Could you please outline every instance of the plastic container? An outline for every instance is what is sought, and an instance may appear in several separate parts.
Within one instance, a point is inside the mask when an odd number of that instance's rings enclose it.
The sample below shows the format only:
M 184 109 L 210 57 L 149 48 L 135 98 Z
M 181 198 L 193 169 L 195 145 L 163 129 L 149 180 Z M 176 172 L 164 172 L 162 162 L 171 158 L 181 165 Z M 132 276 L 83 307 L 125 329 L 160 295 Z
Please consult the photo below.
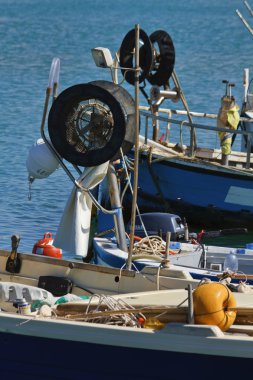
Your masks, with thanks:
M 36 244 L 34 244 L 32 252 L 34 254 L 47 256 L 57 258 L 62 258 L 62 251 L 60 248 L 56 247 L 53 245 L 53 241 L 52 234 L 49 232 L 48 232 L 44 234 L 44 238 L 39 240 Z
M 17 304 L 18 308 L 18 313 L 23 315 L 27 315 L 31 314 L 31 305 L 24 299 L 20 300 Z
M 236 251 L 237 254 L 245 254 L 246 252 L 247 251 L 243 248 L 238 249 L 240 248 L 238 248 Z
M 160 322 L 159 319 L 158 319 L 154 317 L 149 317 L 151 318 L 147 318 L 143 325 L 144 328 L 157 330 L 161 330 L 165 325 L 165 323 Z
M 169 248 L 174 250 L 179 249 L 181 249 L 181 243 L 179 242 L 171 242 L 169 246 Z
M 234 250 L 231 250 L 229 254 L 227 254 L 225 258 L 223 267 L 224 271 L 228 271 L 237 272 L 238 270 L 238 259 Z
M 79 301 L 83 299 L 88 299 L 91 297 L 89 296 L 77 296 L 73 294 L 67 294 L 67 295 L 60 297 L 56 300 L 55 304 L 58 304 L 70 302 Z
M 249 249 L 253 250 L 253 243 L 250 243 L 246 244 L 246 249 Z

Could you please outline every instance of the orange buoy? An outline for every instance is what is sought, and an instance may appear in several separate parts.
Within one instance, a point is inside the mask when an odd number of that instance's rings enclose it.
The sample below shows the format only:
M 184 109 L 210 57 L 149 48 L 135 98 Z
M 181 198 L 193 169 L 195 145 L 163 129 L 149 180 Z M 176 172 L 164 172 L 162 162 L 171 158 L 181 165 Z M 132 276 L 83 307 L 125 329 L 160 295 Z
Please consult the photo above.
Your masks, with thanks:
M 226 331 L 234 322 L 236 318 L 236 311 L 229 311 L 229 307 L 236 307 L 236 301 L 234 296 L 232 292 L 224 285 L 220 283 L 204 283 L 195 289 L 193 293 L 194 317 L 196 324 L 215 325 L 219 327 L 222 331 Z
M 44 234 L 44 238 L 39 240 L 36 244 L 34 244 L 32 252 L 34 254 L 42 255 L 57 258 L 62 258 L 62 251 L 61 249 L 54 246 L 53 245 L 53 241 L 52 234 L 48 232 Z

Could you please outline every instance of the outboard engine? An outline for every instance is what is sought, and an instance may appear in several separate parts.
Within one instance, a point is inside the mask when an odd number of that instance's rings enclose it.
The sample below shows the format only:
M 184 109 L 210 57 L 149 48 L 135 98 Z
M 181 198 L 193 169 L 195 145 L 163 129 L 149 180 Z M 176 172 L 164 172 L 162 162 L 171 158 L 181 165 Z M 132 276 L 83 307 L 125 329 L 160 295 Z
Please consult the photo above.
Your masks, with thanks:
M 185 227 L 182 220 L 178 215 L 168 213 L 156 212 L 153 213 L 148 213 L 140 214 L 140 217 L 136 215 L 135 226 L 135 235 L 142 238 L 146 236 L 142 223 L 143 222 L 145 228 L 149 236 L 153 235 L 157 235 L 161 236 L 166 241 L 166 233 L 171 231 L 171 240 L 176 241 L 181 240 L 185 238 Z M 131 221 L 127 225 L 127 230 L 129 234 L 131 225 Z

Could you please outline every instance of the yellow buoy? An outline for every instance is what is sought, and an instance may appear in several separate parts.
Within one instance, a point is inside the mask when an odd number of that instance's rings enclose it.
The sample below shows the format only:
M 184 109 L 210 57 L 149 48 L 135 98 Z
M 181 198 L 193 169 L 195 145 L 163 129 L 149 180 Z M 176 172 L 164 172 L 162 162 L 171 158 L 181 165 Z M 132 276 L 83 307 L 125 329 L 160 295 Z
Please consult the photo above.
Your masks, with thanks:
M 194 315 L 195 323 L 198 324 L 211 325 L 215 325 L 219 327 L 222 331 L 226 331 L 234 322 L 236 318 L 236 311 L 229 311 L 228 308 L 232 307 L 236 307 L 236 301 L 234 296 L 232 292 L 225 285 L 218 283 L 204 283 L 194 290 L 193 295 Z

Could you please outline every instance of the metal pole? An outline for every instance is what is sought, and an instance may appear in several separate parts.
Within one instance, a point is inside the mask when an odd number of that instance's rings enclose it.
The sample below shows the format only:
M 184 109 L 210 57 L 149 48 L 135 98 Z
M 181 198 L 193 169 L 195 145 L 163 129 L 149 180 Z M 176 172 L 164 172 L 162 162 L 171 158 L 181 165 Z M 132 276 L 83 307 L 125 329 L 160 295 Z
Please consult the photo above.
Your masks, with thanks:
M 244 2 L 244 3 L 252 17 L 253 17 L 253 12 L 250 6 L 246 0 Z
M 192 285 L 190 284 L 188 284 L 188 323 L 190 324 L 194 324 L 194 315 L 193 302 L 192 289 Z
M 153 135 L 152 137 L 155 142 L 159 141 L 158 140 L 159 130 L 159 121 L 156 117 L 155 119 L 152 119 L 153 125 Z M 151 108 L 152 114 L 155 114 L 153 115 L 158 116 L 158 106 L 156 105 L 152 105 Z
M 249 85 L 249 70 L 250 69 L 246 68 L 244 70 L 244 78 L 243 82 L 244 92 L 244 103 L 246 106 L 247 101 L 247 97 Z
M 207 246 L 203 245 L 204 255 L 204 259 L 203 268 L 206 268 L 207 260 L 206 247 Z
M 247 134 L 247 152 L 246 165 L 246 169 L 250 169 L 250 165 L 251 149 L 251 135 L 249 134 Z
M 239 17 L 244 24 L 251 34 L 252 36 L 253 34 L 253 30 L 241 14 L 237 8 L 236 12 Z
M 132 257 L 134 241 L 135 222 L 136 216 L 137 193 L 138 187 L 138 176 L 139 154 L 139 38 L 140 28 L 138 24 L 135 27 L 135 149 L 134 172 L 133 195 L 132 206 L 131 221 L 130 236 L 130 240 L 129 253 L 126 268 L 131 271 L 132 261 Z
M 165 258 L 162 263 L 163 268 L 169 268 L 170 266 L 170 246 L 171 232 L 168 231 L 166 234 L 166 243 Z
M 108 178 L 109 192 L 112 210 L 113 209 L 118 211 L 113 215 L 114 219 L 116 239 L 117 239 L 118 245 L 120 249 L 126 252 L 128 251 L 126 240 L 125 228 L 123 218 L 122 209 L 122 205 L 121 205 L 119 192 L 116 173 L 113 163 L 109 163 L 108 171 L 107 174 Z
M 166 132 L 165 142 L 168 143 L 169 141 L 170 135 L 171 125 L 169 121 L 168 121 L 167 125 Z M 168 113 L 168 118 L 171 117 L 171 113 Z
M 190 132 L 190 156 L 192 156 L 194 155 L 194 151 L 197 145 L 196 140 L 196 132 L 194 127 L 193 122 L 188 105 L 181 86 L 175 70 L 173 70 L 172 77 L 175 85 L 179 90 L 179 92 L 180 98 L 187 113 L 188 118 L 190 123 L 192 124 Z
M 146 117 L 145 120 L 145 144 L 147 144 L 148 134 L 148 117 Z

